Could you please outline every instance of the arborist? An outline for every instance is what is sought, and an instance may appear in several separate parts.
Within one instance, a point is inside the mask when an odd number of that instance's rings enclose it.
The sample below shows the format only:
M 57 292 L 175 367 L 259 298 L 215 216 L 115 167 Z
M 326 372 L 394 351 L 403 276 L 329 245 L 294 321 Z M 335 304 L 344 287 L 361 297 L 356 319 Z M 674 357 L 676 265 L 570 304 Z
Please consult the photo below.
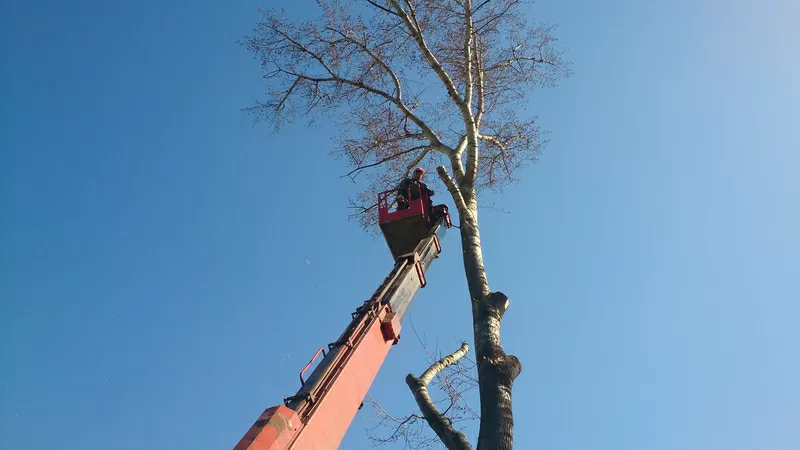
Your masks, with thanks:
M 425 174 L 425 170 L 419 166 L 414 170 L 412 178 L 408 178 L 402 181 L 398 188 L 397 205 L 397 210 L 403 210 L 409 208 L 409 200 L 415 200 L 420 198 L 421 193 L 426 193 L 428 198 L 434 196 L 434 191 L 428 188 L 421 180 Z

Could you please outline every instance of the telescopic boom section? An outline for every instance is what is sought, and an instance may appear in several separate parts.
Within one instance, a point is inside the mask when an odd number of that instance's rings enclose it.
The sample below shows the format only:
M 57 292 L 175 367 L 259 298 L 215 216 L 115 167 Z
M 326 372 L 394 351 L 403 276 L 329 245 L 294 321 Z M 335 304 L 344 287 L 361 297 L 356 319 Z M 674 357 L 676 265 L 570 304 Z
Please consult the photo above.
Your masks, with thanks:
M 283 400 L 285 404 L 266 409 L 233 450 L 334 450 L 338 448 L 390 349 L 399 339 L 402 320 L 419 289 L 426 285 L 425 274 L 430 265 L 441 251 L 440 243 L 447 227 L 443 218 L 434 224 L 429 236 L 421 240 L 413 252 L 399 257 L 393 269 L 371 297 L 352 313 L 352 320 L 338 340 L 328 345 L 328 352 L 321 348 L 300 374 L 302 386 L 296 394 Z M 307 380 L 303 378 L 304 373 L 321 353 L 323 358 Z

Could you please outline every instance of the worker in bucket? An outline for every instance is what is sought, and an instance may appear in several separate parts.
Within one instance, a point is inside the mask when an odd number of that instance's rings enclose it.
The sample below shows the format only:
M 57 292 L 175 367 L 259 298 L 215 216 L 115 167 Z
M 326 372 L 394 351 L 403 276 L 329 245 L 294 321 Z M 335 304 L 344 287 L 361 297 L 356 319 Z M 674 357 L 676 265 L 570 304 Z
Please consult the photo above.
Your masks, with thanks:
M 428 198 L 434 195 L 434 191 L 430 189 L 421 181 L 425 173 L 424 169 L 419 167 L 414 170 L 412 178 L 408 178 L 402 181 L 398 187 L 397 206 L 397 210 L 403 210 L 409 208 L 409 200 L 415 200 L 420 198 L 421 193 L 427 193 Z

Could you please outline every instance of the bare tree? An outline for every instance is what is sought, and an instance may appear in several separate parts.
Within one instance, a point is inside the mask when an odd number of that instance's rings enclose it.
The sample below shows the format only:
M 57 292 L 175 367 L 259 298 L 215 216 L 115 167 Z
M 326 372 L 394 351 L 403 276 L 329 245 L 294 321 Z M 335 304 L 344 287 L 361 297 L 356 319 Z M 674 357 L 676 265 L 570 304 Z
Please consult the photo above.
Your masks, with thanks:
M 392 188 L 417 165 L 435 166 L 458 211 L 464 265 L 472 311 L 480 406 L 479 450 L 513 448 L 512 384 L 522 369 L 519 359 L 504 352 L 500 342 L 501 321 L 509 305 L 508 297 L 490 289 L 483 261 L 478 219 L 478 194 L 483 188 L 497 190 L 513 180 L 518 169 L 536 160 L 544 143 L 534 118 L 521 118 L 516 114 L 535 88 L 551 86 L 570 73 L 561 51 L 555 49 L 551 27 L 526 20 L 526 3 L 517 0 L 399 0 L 317 0 L 323 12 L 319 20 L 299 23 L 290 21 L 277 11 L 265 10 L 254 32 L 243 44 L 260 57 L 268 84 L 267 98 L 246 109 L 259 119 L 271 122 L 276 126 L 301 115 L 312 119 L 338 117 L 341 132 L 334 155 L 344 159 L 352 168 L 349 177 L 368 182 L 352 203 L 356 215 L 368 229 L 376 223 L 375 193 Z M 423 414 L 427 423 L 450 449 L 470 447 L 441 414 Z M 437 408 L 421 393 L 425 375 L 415 380 L 415 397 L 423 413 Z

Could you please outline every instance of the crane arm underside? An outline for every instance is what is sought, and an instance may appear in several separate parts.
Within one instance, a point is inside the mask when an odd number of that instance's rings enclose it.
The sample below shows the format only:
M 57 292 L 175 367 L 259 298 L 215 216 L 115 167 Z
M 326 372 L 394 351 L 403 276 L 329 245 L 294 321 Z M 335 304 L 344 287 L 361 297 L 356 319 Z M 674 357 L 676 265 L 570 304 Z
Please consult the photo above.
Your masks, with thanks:
M 398 258 L 393 269 L 371 297 L 352 314 L 352 320 L 338 340 L 328 345 L 328 352 L 296 394 L 285 399 L 283 405 L 267 409 L 244 436 L 233 450 L 336 450 L 392 346 L 398 342 L 401 323 L 419 289 L 425 286 L 425 273 L 441 250 L 440 241 L 447 229 L 442 219 L 433 226 L 430 236 L 420 241 L 413 253 Z

